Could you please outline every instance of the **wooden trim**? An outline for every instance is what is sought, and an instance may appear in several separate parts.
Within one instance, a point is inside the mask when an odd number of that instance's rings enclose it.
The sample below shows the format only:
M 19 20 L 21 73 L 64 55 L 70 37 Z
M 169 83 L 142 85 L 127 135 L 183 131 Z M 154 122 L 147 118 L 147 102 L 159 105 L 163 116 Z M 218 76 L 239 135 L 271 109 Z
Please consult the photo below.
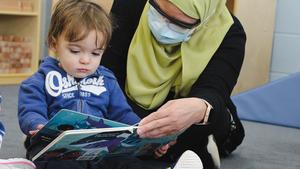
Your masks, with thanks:
M 235 2 L 234 13 L 240 20 L 244 27 L 247 37 L 246 49 L 245 53 L 245 57 L 238 83 L 235 89 L 234 93 L 239 93 L 262 85 L 269 82 L 269 76 L 271 60 L 272 53 L 273 39 L 275 21 L 276 7 L 276 0 L 236 0 Z
M 18 73 L 20 74 L 14 73 L 16 74 L 0 74 L 0 85 L 4 85 L 19 84 L 24 80 L 33 74 L 34 73 Z

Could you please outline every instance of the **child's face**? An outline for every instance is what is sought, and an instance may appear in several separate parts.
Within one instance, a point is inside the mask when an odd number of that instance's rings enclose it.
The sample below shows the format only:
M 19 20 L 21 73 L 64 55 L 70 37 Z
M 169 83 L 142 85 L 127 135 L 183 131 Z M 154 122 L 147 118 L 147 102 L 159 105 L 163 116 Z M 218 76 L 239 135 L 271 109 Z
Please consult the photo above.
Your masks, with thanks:
M 104 50 L 99 47 L 103 45 L 96 45 L 96 38 L 98 37 L 97 42 L 101 43 L 103 36 L 100 32 L 96 36 L 96 31 L 90 31 L 88 35 L 83 40 L 74 42 L 70 42 L 65 40 L 64 34 L 61 35 L 55 42 L 52 48 L 56 53 L 61 67 L 70 75 L 77 78 L 83 78 L 89 75 L 94 73 L 99 66 L 102 56 Z

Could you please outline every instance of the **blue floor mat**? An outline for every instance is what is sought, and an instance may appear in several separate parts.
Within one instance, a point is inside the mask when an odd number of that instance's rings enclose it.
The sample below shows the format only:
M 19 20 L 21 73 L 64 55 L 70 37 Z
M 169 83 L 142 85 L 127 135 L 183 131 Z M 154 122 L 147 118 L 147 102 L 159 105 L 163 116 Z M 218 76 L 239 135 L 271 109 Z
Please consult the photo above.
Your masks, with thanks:
M 271 82 L 265 85 L 234 96 L 232 97 L 233 101 L 237 107 L 238 114 L 241 119 L 253 121 L 262 122 L 291 127 L 300 128 L 300 72 L 299 72 L 281 79 Z

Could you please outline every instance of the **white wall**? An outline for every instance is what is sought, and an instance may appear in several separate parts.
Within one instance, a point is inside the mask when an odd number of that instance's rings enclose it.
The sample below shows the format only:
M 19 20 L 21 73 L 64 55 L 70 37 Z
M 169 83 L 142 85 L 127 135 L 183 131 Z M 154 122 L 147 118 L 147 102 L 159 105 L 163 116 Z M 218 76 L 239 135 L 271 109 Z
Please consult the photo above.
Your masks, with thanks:
M 300 71 L 300 9 L 299 11 L 300 4 L 300 0 L 277 0 L 277 6 L 274 36 L 274 39 L 272 55 L 272 60 L 270 74 L 270 79 L 271 81 L 288 75 L 295 72 Z

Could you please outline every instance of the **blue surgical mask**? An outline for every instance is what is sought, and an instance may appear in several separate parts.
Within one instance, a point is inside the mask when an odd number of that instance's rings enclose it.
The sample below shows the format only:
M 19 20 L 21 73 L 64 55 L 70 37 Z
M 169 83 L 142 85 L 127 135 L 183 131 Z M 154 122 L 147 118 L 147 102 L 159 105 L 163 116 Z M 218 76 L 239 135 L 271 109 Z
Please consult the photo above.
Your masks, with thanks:
M 191 36 L 195 29 L 190 29 L 182 28 L 172 23 L 166 18 L 159 13 L 156 9 L 151 6 L 150 7 L 148 13 L 148 23 L 151 31 L 153 35 L 156 39 L 159 42 L 163 44 L 174 44 L 183 42 L 189 40 Z

